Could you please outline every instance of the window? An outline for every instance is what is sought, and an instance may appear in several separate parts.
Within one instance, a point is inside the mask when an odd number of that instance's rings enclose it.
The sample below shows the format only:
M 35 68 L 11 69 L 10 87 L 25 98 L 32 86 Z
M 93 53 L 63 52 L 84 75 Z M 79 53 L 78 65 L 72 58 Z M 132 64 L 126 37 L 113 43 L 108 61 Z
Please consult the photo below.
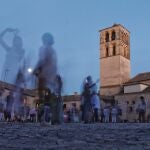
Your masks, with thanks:
M 111 39 L 114 40 L 116 39 L 116 34 L 114 30 L 112 33 L 112 35 Z
M 126 50 L 124 50 L 124 55 L 126 58 Z
M 109 42 L 109 33 L 107 31 L 106 36 L 106 42 Z
M 124 48 L 121 52 L 122 56 L 124 56 Z
M 113 55 L 116 55 L 116 46 L 114 44 L 113 49 Z
M 125 55 L 126 59 L 128 56 L 128 52 L 129 51 L 125 50 Z
M 109 55 L 109 50 L 107 46 L 106 48 L 106 57 L 110 56 Z

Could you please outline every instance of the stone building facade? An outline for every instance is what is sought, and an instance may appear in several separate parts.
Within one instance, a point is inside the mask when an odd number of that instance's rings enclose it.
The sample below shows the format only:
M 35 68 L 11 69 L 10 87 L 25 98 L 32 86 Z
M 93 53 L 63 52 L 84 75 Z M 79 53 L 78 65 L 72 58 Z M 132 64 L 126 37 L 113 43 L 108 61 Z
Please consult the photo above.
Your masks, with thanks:
M 72 108 L 72 107 L 74 104 L 79 111 L 81 103 L 80 96 L 80 95 L 76 93 L 72 94 L 74 95 L 69 95 L 63 96 L 63 103 L 64 107 L 68 110 L 68 109 Z

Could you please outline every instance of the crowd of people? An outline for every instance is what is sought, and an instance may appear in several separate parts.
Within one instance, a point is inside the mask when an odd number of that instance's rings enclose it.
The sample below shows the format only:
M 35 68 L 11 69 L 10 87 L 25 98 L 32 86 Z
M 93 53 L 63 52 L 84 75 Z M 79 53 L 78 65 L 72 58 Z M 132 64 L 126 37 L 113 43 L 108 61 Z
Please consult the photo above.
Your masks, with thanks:
M 26 122 L 24 121 L 32 122 L 36 121 L 36 117 L 37 113 L 36 109 L 34 107 L 30 108 L 30 107 L 24 104 L 24 99 L 22 99 L 22 103 L 16 107 L 15 108 L 16 102 L 15 104 L 16 99 L 16 95 L 12 92 L 9 93 L 4 99 L 3 94 L 4 93 L 0 92 L 0 121 L 9 121 L 7 122 L 13 121 Z
M 68 108 L 64 107 L 64 121 L 67 122 L 78 122 L 91 123 L 98 122 L 105 123 L 130 122 L 127 118 L 123 120 L 122 119 L 122 110 L 115 102 L 110 105 L 102 106 L 101 103 L 100 99 L 99 94 L 96 93 L 96 87 L 95 83 L 92 83 L 92 78 L 88 76 L 86 80 L 89 81 L 85 83 L 84 86 L 83 94 L 81 96 L 81 104 L 79 109 L 77 109 L 76 105 L 73 103 L 71 107 L 67 109 Z M 136 110 L 135 108 L 136 113 L 134 117 L 132 122 L 138 122 L 142 123 L 150 120 L 146 119 L 146 104 L 145 99 L 142 95 L 140 98 L 140 100 L 136 106 Z M 126 111 L 127 115 L 131 115 L 131 112 Z
M 18 104 L 16 107 L 17 94 L 16 93 L 11 91 L 6 97 L 3 92 L 0 91 L 0 121 L 15 122 L 42 122 L 54 124 L 61 124 L 63 121 L 63 113 L 61 107 L 62 106 L 61 103 L 62 102 L 60 97 L 56 96 L 51 93 L 45 93 L 45 100 L 44 102 L 39 104 L 39 105 L 30 106 L 24 101 L 26 101 L 25 97 L 20 97 L 20 103 L 17 103 Z
M 120 122 L 120 118 L 119 118 L 121 114 L 121 110 L 117 107 L 116 106 L 100 108 L 99 103 L 98 105 L 93 107 L 91 105 L 91 109 L 89 113 L 88 119 L 87 118 L 84 117 L 87 117 L 84 113 L 84 107 L 82 106 L 80 106 L 80 109 L 77 109 L 75 104 L 73 104 L 71 108 L 67 109 L 68 108 L 64 108 L 64 122 L 69 123 L 76 123 L 80 122 L 87 123 L 93 123 L 99 122 L 104 123 L 108 123 L 112 122 L 113 123 Z M 87 120 L 89 121 L 87 122 L 87 121 Z
M 61 120 L 61 124 L 62 122 L 69 123 L 80 123 L 78 122 L 87 123 L 94 123 L 99 122 L 104 123 L 108 123 L 113 122 L 111 123 L 123 122 L 120 118 L 122 114 L 122 110 L 116 105 L 101 107 L 100 102 L 99 95 L 95 92 L 93 92 L 91 96 L 89 101 L 83 97 L 85 96 L 83 94 L 81 97 L 81 103 L 80 108 L 77 108 L 76 104 L 72 102 L 72 106 L 70 108 L 66 108 L 65 104 L 63 110 L 64 111 L 60 111 L 60 106 L 54 104 L 58 104 L 56 103 L 51 104 L 47 103 L 46 103 L 38 107 L 30 107 L 24 103 L 24 99 L 22 99 L 21 103 L 16 109 L 15 106 L 15 94 L 11 92 L 4 98 L 2 92 L 0 92 L 0 121 L 6 121 L 10 122 L 14 121 L 21 122 L 48 122 L 60 124 L 60 118 Z M 143 95 L 142 97 L 141 95 L 139 104 L 137 105 L 136 112 L 138 116 L 138 122 L 145 122 L 146 105 Z

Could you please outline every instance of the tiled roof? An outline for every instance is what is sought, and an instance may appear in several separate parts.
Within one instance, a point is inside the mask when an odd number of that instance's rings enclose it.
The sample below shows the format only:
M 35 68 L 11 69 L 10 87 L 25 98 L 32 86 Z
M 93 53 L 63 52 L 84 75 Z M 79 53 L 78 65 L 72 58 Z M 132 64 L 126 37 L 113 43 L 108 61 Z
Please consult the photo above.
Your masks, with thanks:
M 150 80 L 150 72 L 145 72 L 147 73 L 141 73 L 137 75 L 124 84 L 124 85 L 138 83 L 143 83 L 144 85 L 144 82 L 142 81 Z M 146 84 L 146 83 L 145 82 L 145 84 Z

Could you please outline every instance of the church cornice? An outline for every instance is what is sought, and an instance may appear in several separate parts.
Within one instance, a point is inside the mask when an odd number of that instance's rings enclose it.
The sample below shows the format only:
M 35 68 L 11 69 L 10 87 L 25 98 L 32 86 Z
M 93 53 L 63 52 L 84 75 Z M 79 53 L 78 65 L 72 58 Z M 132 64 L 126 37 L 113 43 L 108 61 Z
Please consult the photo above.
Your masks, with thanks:
M 122 25 L 120 24 L 114 24 L 113 26 L 104 28 L 104 29 L 99 30 L 99 32 L 101 32 L 112 28 L 112 29 L 116 27 L 120 27 L 119 26 L 126 30 L 130 35 L 130 31 Z

